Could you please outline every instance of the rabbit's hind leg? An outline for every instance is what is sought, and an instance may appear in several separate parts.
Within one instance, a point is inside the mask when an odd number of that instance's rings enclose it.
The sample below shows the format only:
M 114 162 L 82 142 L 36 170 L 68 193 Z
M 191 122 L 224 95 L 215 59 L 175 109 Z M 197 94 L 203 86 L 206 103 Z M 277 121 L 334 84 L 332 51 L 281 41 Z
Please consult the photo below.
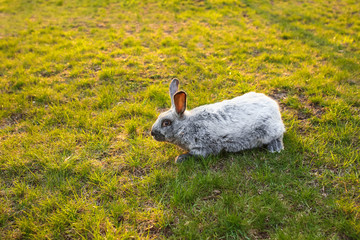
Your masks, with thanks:
M 273 153 L 275 152 L 279 152 L 284 149 L 283 142 L 282 138 L 283 138 L 282 136 L 280 137 L 276 139 L 275 139 L 268 144 L 267 147 L 268 150 Z

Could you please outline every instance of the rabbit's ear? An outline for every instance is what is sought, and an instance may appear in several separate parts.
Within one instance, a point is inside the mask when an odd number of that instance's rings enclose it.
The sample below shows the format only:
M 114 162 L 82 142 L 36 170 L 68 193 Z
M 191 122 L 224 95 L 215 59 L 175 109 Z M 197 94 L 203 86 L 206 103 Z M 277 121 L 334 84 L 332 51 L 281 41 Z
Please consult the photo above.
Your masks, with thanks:
M 171 100 L 171 104 L 173 108 L 174 105 L 174 95 L 178 90 L 179 84 L 179 80 L 175 78 L 174 78 L 171 83 L 169 88 L 169 92 Z
M 174 103 L 176 112 L 179 116 L 183 116 L 182 115 L 186 109 L 186 98 L 187 96 L 185 92 L 183 91 L 178 91 L 174 96 Z

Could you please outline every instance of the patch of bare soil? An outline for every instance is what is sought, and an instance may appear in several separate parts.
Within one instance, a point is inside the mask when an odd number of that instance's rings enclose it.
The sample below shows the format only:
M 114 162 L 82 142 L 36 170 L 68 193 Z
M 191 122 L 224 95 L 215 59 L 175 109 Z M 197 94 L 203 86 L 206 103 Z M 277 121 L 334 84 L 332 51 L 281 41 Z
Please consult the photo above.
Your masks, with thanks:
M 310 114 L 310 116 L 317 116 L 319 119 L 325 112 L 325 108 L 315 103 L 309 101 L 305 95 L 300 94 L 299 99 L 305 109 L 309 110 Z
M 310 118 L 313 116 L 315 116 L 319 118 L 325 113 L 326 109 L 323 107 L 315 103 L 309 101 L 307 97 L 303 94 L 300 93 L 298 96 L 299 101 L 301 102 L 303 111 L 296 110 L 296 114 L 299 120 L 305 120 Z M 269 96 L 275 99 L 283 109 L 291 109 L 290 107 L 283 103 L 283 99 L 284 101 L 288 96 L 288 91 L 284 90 L 276 90 L 269 94 Z
M 268 233 L 264 231 L 260 231 L 253 229 L 249 231 L 249 233 L 252 239 L 269 239 L 270 237 Z
M 4 119 L 0 121 L 0 129 L 6 128 L 6 127 L 18 124 L 21 121 L 26 119 L 27 117 L 28 116 L 24 113 L 12 113 L 9 117 Z

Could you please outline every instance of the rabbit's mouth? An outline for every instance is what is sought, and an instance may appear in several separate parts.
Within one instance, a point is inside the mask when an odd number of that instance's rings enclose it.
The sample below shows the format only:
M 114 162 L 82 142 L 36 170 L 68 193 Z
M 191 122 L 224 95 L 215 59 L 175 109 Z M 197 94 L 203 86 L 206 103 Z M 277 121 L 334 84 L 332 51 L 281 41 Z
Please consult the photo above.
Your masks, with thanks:
M 157 141 L 165 141 L 165 137 L 161 135 L 157 135 L 159 136 L 153 136 L 153 138 Z
M 151 134 L 156 141 L 165 141 L 165 136 L 155 131 L 151 131 Z

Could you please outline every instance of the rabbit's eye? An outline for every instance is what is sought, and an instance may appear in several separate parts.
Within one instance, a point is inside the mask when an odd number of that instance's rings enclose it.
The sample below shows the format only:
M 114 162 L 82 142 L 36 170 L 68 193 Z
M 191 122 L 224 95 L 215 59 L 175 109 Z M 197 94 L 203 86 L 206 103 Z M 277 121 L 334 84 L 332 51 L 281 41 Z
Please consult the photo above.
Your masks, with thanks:
M 173 123 L 169 120 L 164 120 L 162 123 L 162 127 L 166 127 L 171 125 Z

